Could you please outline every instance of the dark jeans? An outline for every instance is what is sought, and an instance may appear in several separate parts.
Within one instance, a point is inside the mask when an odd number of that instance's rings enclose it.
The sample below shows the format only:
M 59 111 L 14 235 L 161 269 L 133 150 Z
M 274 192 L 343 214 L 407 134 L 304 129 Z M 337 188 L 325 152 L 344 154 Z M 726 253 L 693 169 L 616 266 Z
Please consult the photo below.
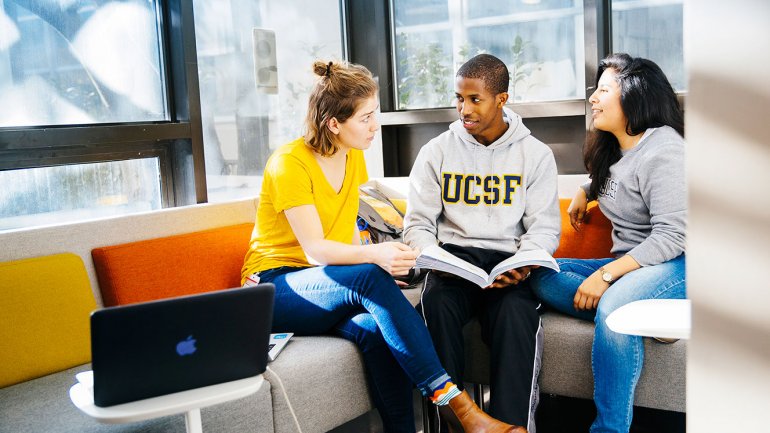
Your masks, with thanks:
M 372 264 L 340 266 L 322 266 L 307 268 L 279 268 L 259 273 L 260 282 L 272 282 L 276 286 L 273 328 L 274 332 L 293 332 L 299 335 L 315 335 L 331 332 L 357 344 L 363 355 L 373 400 L 380 413 L 387 432 L 415 432 L 412 398 L 413 383 L 426 395 L 432 394 L 433 390 L 449 378 L 439 361 L 424 323 L 387 272 Z

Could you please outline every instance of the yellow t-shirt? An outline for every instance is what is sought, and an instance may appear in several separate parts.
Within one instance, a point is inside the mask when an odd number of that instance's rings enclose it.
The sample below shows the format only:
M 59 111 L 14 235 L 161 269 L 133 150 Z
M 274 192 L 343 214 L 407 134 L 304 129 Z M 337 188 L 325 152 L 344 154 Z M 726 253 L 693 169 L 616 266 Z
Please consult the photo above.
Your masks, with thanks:
M 268 160 L 265 168 L 254 230 L 242 271 L 242 280 L 254 273 L 285 266 L 302 267 L 311 266 L 287 220 L 284 211 L 293 207 L 310 204 L 315 206 L 319 214 L 325 239 L 337 241 L 348 244 L 352 243 L 359 204 L 359 186 L 367 180 L 367 173 L 362 150 L 351 149 L 348 153 L 343 184 L 340 191 L 336 192 L 328 182 L 316 160 L 313 151 L 306 145 L 302 137 L 277 149 Z

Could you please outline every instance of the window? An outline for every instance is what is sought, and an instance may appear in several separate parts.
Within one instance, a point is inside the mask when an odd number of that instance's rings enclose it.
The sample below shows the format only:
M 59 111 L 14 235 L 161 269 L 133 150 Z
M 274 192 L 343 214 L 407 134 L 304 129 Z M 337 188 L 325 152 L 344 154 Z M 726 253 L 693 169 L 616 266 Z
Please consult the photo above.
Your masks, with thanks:
M 0 1 L 0 171 L 0 229 L 8 229 L 148 210 L 205 201 L 205 187 L 197 188 L 193 166 L 200 153 L 197 114 L 199 108 L 188 96 L 197 90 L 197 81 L 187 76 L 184 46 L 193 45 L 192 8 L 188 0 L 123 0 L 119 1 L 69 0 L 65 1 Z
M 684 68 L 683 41 L 683 9 L 682 0 L 613 0 L 611 5 L 612 13 L 612 44 L 614 52 L 626 52 L 633 56 L 647 58 L 656 62 L 664 72 L 676 91 L 683 91 L 687 89 L 686 76 Z
M 308 96 L 315 79 L 311 68 L 315 59 L 343 59 L 340 4 L 338 0 L 257 1 L 250 2 L 194 0 L 196 36 L 208 199 L 213 202 L 258 194 L 262 171 L 272 150 L 302 134 Z
M 446 107 L 452 104 L 454 73 L 459 66 L 474 55 L 485 52 L 497 56 L 507 64 L 511 77 L 510 102 L 529 102 L 585 98 L 584 77 L 583 5 L 581 0 L 522 0 L 506 2 L 491 0 L 478 1 L 462 0 L 392 0 L 394 27 L 397 105 L 398 109 Z
M 154 1 L 129 0 L 118 2 L 78 1 L 70 2 L 0 2 L 0 101 L 0 127 L 12 127 L 46 125 L 75 125 L 103 123 L 168 120 L 168 113 L 164 91 L 157 9 Z
M 160 175 L 158 157 L 130 160 L 0 171 L 0 230 L 4 230 L 35 225 L 42 225 L 157 209 L 161 208 Z
M 393 111 L 451 106 L 455 71 L 465 60 L 482 51 L 496 55 L 508 64 L 511 74 L 510 102 L 527 102 L 516 107 L 539 136 L 549 137 L 556 147 L 578 147 L 584 132 L 586 70 L 590 74 L 597 51 L 611 43 L 616 50 L 650 58 L 659 63 L 677 90 L 687 90 L 682 57 L 682 0 L 619 0 L 585 3 L 581 0 L 373 0 L 369 1 L 333 0 L 132 0 L 0 1 L 0 185 L 15 185 L 0 194 L 0 227 L 17 227 L 57 221 L 67 215 L 88 217 L 121 211 L 144 210 L 257 195 L 263 167 L 272 150 L 302 134 L 308 93 L 315 80 L 310 68 L 314 59 L 344 59 L 346 36 L 354 60 L 367 66 L 380 81 L 383 91 L 383 138 L 382 154 L 389 167 L 408 167 L 412 143 L 421 145 L 432 126 L 455 119 L 453 110 L 418 110 L 406 113 Z M 81 170 L 92 186 L 81 190 L 82 198 L 62 189 L 80 175 L 68 170 Z M 198 76 L 190 75 L 187 49 L 197 44 Z M 602 19 L 600 24 L 584 18 L 584 8 Z M 141 179 L 141 185 L 125 186 L 120 179 Z M 113 191 L 106 187 L 111 181 L 123 185 Z M 596 33 L 612 24 L 613 34 Z M 51 201 L 56 194 L 66 197 L 60 204 Z M 552 128 L 549 117 L 558 118 L 558 128 Z M 29 212 L 28 224 L 21 220 Z

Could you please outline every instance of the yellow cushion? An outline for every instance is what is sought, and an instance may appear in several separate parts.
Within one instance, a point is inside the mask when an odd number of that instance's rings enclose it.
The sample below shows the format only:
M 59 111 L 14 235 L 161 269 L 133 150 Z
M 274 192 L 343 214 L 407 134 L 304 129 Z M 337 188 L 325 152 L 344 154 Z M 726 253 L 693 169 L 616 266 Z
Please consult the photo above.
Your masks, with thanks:
M 0 263 L 0 388 L 90 362 L 90 338 L 89 317 L 96 305 L 83 262 L 78 255 L 66 253 L 43 257 Z

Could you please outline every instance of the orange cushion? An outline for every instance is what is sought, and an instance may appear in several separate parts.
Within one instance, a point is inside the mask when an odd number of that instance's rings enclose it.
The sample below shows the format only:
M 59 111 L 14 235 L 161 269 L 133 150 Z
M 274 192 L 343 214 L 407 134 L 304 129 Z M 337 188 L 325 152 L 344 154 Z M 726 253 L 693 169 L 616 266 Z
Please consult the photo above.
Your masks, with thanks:
M 613 257 L 610 252 L 612 245 L 611 233 L 612 227 L 611 223 L 601 211 L 595 202 L 589 205 L 585 219 L 580 231 L 576 231 L 571 225 L 567 211 L 571 199 L 560 199 L 560 203 L 562 223 L 562 232 L 559 246 L 555 252 L 553 257 L 566 258 L 598 258 Z
M 253 228 L 253 224 L 242 224 L 203 231 L 93 249 L 92 254 L 104 305 L 109 306 L 128 304 L 224 289 L 240 286 L 241 270 Z

